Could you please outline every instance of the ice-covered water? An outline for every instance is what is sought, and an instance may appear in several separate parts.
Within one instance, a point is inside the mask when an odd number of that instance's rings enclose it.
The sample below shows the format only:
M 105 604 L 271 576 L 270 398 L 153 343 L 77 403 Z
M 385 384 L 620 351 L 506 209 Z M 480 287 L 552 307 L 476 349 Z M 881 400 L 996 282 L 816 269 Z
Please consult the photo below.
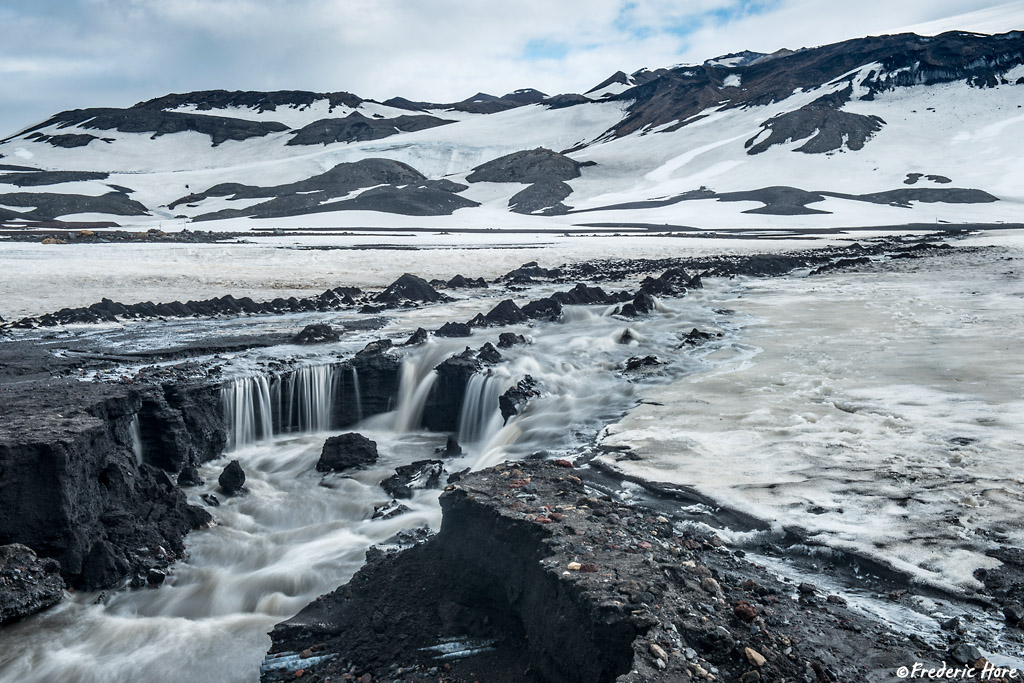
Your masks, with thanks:
M 964 592 L 978 586 L 972 570 L 998 564 L 983 551 L 998 544 L 1024 544 L 1022 457 L 1024 453 L 1024 366 L 1019 344 L 1024 330 L 1024 284 L 1021 280 L 1021 249 L 906 262 L 873 272 L 738 282 L 720 291 L 719 305 L 738 311 L 734 318 L 742 327 L 735 343 L 711 352 L 722 361 L 718 369 L 688 376 L 673 384 L 644 389 L 648 402 L 608 429 L 605 445 L 632 446 L 642 459 L 615 465 L 638 478 L 688 485 L 731 508 L 743 510 L 780 527 L 799 530 L 813 541 L 876 559 L 927 584 Z

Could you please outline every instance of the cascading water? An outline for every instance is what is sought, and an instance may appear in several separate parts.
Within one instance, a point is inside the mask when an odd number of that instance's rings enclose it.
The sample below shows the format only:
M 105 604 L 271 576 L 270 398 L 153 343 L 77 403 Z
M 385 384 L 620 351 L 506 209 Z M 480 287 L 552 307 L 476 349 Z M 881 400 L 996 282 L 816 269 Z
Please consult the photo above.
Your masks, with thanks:
M 437 378 L 435 368 L 455 347 L 429 340 L 418 354 L 406 358 L 401 366 L 398 405 L 394 417 L 393 429 L 397 432 L 407 432 L 419 429 L 427 399 Z
M 140 420 L 138 414 L 134 414 L 130 422 L 129 427 L 134 457 L 137 465 L 141 467 L 143 463 L 143 446 L 141 434 Z
M 354 391 L 357 420 L 363 420 L 363 411 L 358 369 L 353 365 L 351 368 L 351 373 Z
M 227 450 L 234 450 L 270 437 L 273 431 L 272 427 L 270 385 L 265 375 L 258 375 L 231 380 L 221 387 L 221 398 L 225 416 L 228 426 L 228 441 Z
M 306 433 L 329 430 L 332 425 L 332 415 L 335 399 L 336 365 L 303 366 L 282 377 L 269 378 L 263 375 L 238 378 L 225 383 L 221 390 L 222 403 L 228 426 L 228 451 L 234 450 L 269 438 L 276 433 Z
M 458 441 L 464 445 L 485 442 L 502 427 L 503 422 L 499 407 L 499 398 L 511 383 L 510 375 L 505 368 L 497 368 L 475 374 L 469 380 L 460 413 Z

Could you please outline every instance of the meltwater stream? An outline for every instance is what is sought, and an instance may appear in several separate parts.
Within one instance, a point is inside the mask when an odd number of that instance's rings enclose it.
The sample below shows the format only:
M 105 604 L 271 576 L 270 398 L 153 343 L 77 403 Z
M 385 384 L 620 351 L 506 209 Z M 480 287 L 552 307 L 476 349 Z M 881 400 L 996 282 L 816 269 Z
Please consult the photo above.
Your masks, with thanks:
M 208 508 L 217 523 L 213 528 L 193 532 L 187 539 L 189 558 L 172 566 L 166 583 L 161 588 L 72 595 L 57 607 L 5 628 L 0 656 L 0 680 L 96 682 L 132 680 L 160 683 L 187 680 L 253 683 L 270 642 L 266 632 L 317 597 L 347 581 L 362 564 L 367 547 L 387 540 L 402 529 L 439 525 L 438 490 L 418 490 L 407 504 L 412 511 L 389 519 L 371 519 L 375 506 L 389 501 L 379 485 L 398 465 L 432 457 L 448 436 L 419 430 L 424 404 L 435 378 L 433 368 L 451 354 L 497 340 L 500 330 L 529 335 L 531 344 L 501 351 L 505 359 L 471 381 L 458 427 L 465 455 L 445 463 L 448 471 L 482 467 L 540 451 L 567 452 L 635 404 L 636 383 L 664 382 L 706 366 L 681 347 L 681 337 L 693 327 L 726 330 L 722 346 L 729 346 L 728 322 L 697 293 L 673 302 L 651 317 L 629 321 L 609 316 L 606 307 L 568 307 L 562 323 L 480 330 L 470 339 L 432 341 L 404 353 L 400 394 L 395 411 L 367 418 L 345 431 L 357 431 L 378 442 L 380 462 L 366 470 L 325 476 L 314 469 L 325 438 L 330 435 L 333 388 L 348 367 L 336 364 L 309 365 L 283 377 L 255 374 L 225 383 L 221 400 L 231 426 L 230 452 L 200 469 L 206 485 L 189 490 L 190 502 L 203 505 L 202 494 L 218 495 L 222 505 Z M 498 411 L 497 396 L 528 373 L 541 393 L 505 425 Z M 216 477 L 229 459 L 238 459 L 246 474 L 246 495 L 226 497 L 216 488 Z M 654 354 L 666 362 L 659 374 L 623 373 L 626 358 Z M 620 343 L 627 327 L 632 341 Z

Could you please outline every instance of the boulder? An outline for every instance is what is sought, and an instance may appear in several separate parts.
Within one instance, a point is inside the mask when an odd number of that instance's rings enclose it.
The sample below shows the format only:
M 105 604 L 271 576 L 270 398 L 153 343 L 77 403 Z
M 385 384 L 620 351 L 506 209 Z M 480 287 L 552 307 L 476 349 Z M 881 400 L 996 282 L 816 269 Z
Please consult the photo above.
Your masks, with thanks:
M 246 477 L 242 468 L 237 460 L 232 460 L 224 469 L 218 477 L 218 482 L 222 490 L 229 495 L 236 495 L 242 490 Z
M 347 433 L 328 438 L 324 444 L 321 455 L 316 465 L 316 469 L 321 472 L 338 471 L 338 472 L 373 464 L 378 460 L 377 443 L 358 433 Z
M 424 279 L 412 274 L 406 273 L 397 279 L 382 292 L 375 297 L 376 301 L 394 305 L 405 301 L 426 302 L 437 302 L 446 298 L 439 293 Z
M 49 558 L 40 560 L 32 549 L 24 545 L 18 543 L 0 546 L 0 624 L 21 618 L 46 608 L 60 601 L 64 594 L 64 582 L 59 573 L 60 565 L 56 560 Z
M 478 326 L 498 326 L 516 324 L 526 322 L 527 317 L 522 310 L 510 298 L 502 301 L 498 304 L 482 318 Z
M 492 364 L 500 362 L 502 359 L 500 352 L 489 342 L 482 347 L 477 354 L 477 358 L 484 363 Z
M 426 342 L 428 339 L 428 332 L 423 328 L 418 328 L 403 344 L 403 346 L 410 346 L 419 345 Z
M 308 325 L 291 339 L 291 343 L 304 345 L 309 344 L 318 344 L 338 341 L 342 335 L 329 325 L 325 324 L 312 324 Z
M 440 488 L 440 478 L 444 470 L 442 460 L 422 460 L 396 468 L 396 474 L 384 480 L 381 485 L 386 492 L 394 498 L 411 498 L 414 490 L 421 489 Z
M 518 415 L 529 399 L 537 395 L 536 386 L 536 381 L 530 375 L 526 375 L 525 377 L 499 397 L 499 408 L 505 424 L 513 416 Z
M 180 487 L 189 487 L 202 485 L 204 482 L 199 473 L 198 468 L 191 466 L 187 466 L 182 469 L 177 478 L 177 482 Z
M 448 322 L 435 332 L 436 337 L 469 337 L 472 333 L 470 326 L 464 323 L 452 322 Z
M 499 348 L 510 348 L 515 345 L 526 343 L 526 339 L 521 335 L 509 332 L 504 332 L 499 335 L 499 340 L 497 346 Z

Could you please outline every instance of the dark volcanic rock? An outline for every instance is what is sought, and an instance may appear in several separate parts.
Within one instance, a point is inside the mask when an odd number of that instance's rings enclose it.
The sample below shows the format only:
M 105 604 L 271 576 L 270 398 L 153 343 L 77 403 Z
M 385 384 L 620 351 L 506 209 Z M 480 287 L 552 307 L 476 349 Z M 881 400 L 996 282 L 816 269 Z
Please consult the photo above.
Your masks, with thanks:
M 236 495 L 243 489 L 245 478 L 244 472 L 237 460 L 232 460 L 224 469 L 218 477 L 218 483 L 223 491 L 229 495 Z
M 322 119 L 309 124 L 294 132 L 294 136 L 286 145 L 304 145 L 327 144 L 339 142 L 347 143 L 385 138 L 403 132 L 414 132 L 454 122 L 427 115 L 409 115 L 386 119 L 369 118 L 358 112 L 353 112 L 344 118 Z
M 526 338 L 521 335 L 509 332 L 505 332 L 500 334 L 499 335 L 499 340 L 497 346 L 499 348 L 510 348 L 513 346 L 526 343 Z
M 328 438 L 324 444 L 320 458 L 316 465 L 316 469 L 321 472 L 334 471 L 341 471 L 373 464 L 378 460 L 377 443 L 358 433 L 347 433 Z
M 429 333 L 423 328 L 418 328 L 403 344 L 403 346 L 411 346 L 423 344 L 429 339 Z
M 535 378 L 527 374 L 526 376 L 505 392 L 499 398 L 499 409 L 503 418 L 503 422 L 506 424 L 511 417 L 519 414 L 530 398 L 535 396 L 539 393 L 535 390 L 536 384 Z
M 192 487 L 201 485 L 205 482 L 201 477 L 197 468 L 191 466 L 187 466 L 182 469 L 177 478 L 178 485 L 182 487 Z
M 0 544 L 21 543 L 33 549 L 41 557 L 56 558 L 67 585 L 90 589 L 110 587 L 124 575 L 175 560 L 184 552 L 183 536 L 190 530 L 208 523 L 211 517 L 204 511 L 188 505 L 185 495 L 164 472 L 148 464 L 136 465 L 130 425 L 140 408 L 140 398 L 130 387 L 56 379 L 25 379 L 0 385 L 0 470 Z M 215 403 L 216 419 L 222 419 L 219 401 Z
M 827 95 L 794 111 L 784 113 L 764 122 L 760 133 L 747 141 L 748 154 L 757 154 L 765 151 L 773 145 L 810 138 L 806 143 L 794 151 L 809 153 L 822 153 L 835 151 L 845 146 L 854 151 L 861 149 L 874 133 L 878 132 L 885 123 L 881 118 L 842 111 L 838 109 L 849 96 L 849 92 Z M 765 131 L 771 132 L 766 138 L 755 144 Z
M 655 367 L 662 364 L 657 357 L 652 355 L 642 357 L 630 357 L 625 364 L 625 370 L 628 372 L 634 372 L 649 368 Z
M 396 474 L 384 480 L 381 485 L 384 490 L 394 498 L 411 498 L 414 490 L 421 489 L 439 488 L 441 475 L 444 470 L 442 461 L 436 460 L 422 460 L 396 468 Z
M 371 549 L 366 563 L 346 586 L 319 598 L 273 631 L 271 653 L 300 652 L 312 646 L 324 658 L 303 668 L 305 676 L 335 680 L 352 671 L 380 680 L 394 679 L 396 667 L 444 667 L 443 677 L 455 680 L 540 680 L 556 683 L 677 683 L 696 679 L 695 672 L 716 670 L 715 681 L 844 680 L 827 672 L 856 672 L 857 680 L 886 680 L 906 661 L 937 664 L 942 655 L 922 643 L 907 643 L 886 628 L 840 606 L 799 605 L 786 597 L 791 589 L 765 570 L 715 548 L 722 541 L 691 529 L 679 532 L 648 509 L 589 496 L 576 471 L 551 462 L 512 463 L 465 477 L 441 496 L 443 521 L 438 535 L 395 555 Z M 456 637 L 493 641 L 497 651 L 462 661 L 438 662 L 426 648 Z M 732 605 L 747 604 L 759 614 L 749 624 L 735 617 Z M 700 577 L 715 577 L 722 596 L 717 600 L 700 588 Z M 295 671 L 267 672 L 262 681 L 294 680 Z M 485 676 L 489 668 L 501 666 L 501 675 Z M 532 492 L 527 498 L 519 494 L 528 485 Z M 406 674 L 406 680 L 419 680 L 419 674 Z
M 562 215 L 568 212 L 571 208 L 562 203 L 574 190 L 568 184 L 559 180 L 550 180 L 535 183 L 517 193 L 510 198 L 508 204 L 511 211 L 519 214 Z
M 459 274 L 458 274 L 445 283 L 445 286 L 449 288 L 486 288 L 490 285 L 482 278 L 467 278 Z
M 447 322 L 435 332 L 435 335 L 439 337 L 469 337 L 472 333 L 470 326 L 464 323 L 452 322 Z
M 468 382 L 471 376 L 481 370 L 482 365 L 475 352 L 468 347 L 464 352 L 450 357 L 436 367 L 437 378 L 432 388 L 425 404 L 421 426 L 436 432 L 456 432 L 459 428 L 459 420 Z
M 542 147 L 531 150 L 516 152 L 490 161 L 477 167 L 465 178 L 469 182 L 542 183 L 564 181 L 579 177 L 581 164 L 566 156 Z
M 445 457 L 455 457 L 462 454 L 463 450 L 457 441 L 453 436 L 449 435 L 447 438 L 445 447 L 438 451 Z
M 210 136 L 214 147 L 228 140 L 239 141 L 254 137 L 260 137 L 287 130 L 287 126 L 277 122 L 263 122 L 217 116 L 171 112 L 159 110 L 134 108 L 128 109 L 93 108 L 64 111 L 23 133 L 29 133 L 53 125 L 64 127 L 76 126 L 93 130 L 115 130 L 126 133 L 151 133 L 152 137 L 188 131 L 194 131 Z
M 634 297 L 632 301 L 625 304 L 616 310 L 616 314 L 626 317 L 634 317 L 652 312 L 655 308 L 655 303 L 653 297 L 648 293 L 641 289 Z
M 485 315 L 476 317 L 470 324 L 472 326 L 500 326 L 523 323 L 527 321 L 527 317 L 519 307 L 510 299 L 506 299 L 499 303 Z
M 424 279 L 412 274 L 406 273 L 401 276 L 390 285 L 382 292 L 375 297 L 375 301 L 396 305 L 406 301 L 425 302 L 435 302 L 445 300 L 445 296 L 439 293 Z
M 18 619 L 46 608 L 60 601 L 63 597 L 64 583 L 59 572 L 60 564 L 51 558 L 40 560 L 30 548 L 20 544 L 0 545 L 0 624 Z
M 291 343 L 296 344 L 316 344 L 339 341 L 342 336 L 329 325 L 325 324 L 312 324 L 308 325 L 291 339 Z
M 522 313 L 527 317 L 531 319 L 550 320 L 557 320 L 561 316 L 562 310 L 562 304 L 551 296 L 526 303 L 522 308 Z
M 477 358 L 482 362 L 486 364 L 492 364 L 500 362 L 502 360 L 502 356 L 494 346 L 488 341 L 479 351 L 477 354 Z

